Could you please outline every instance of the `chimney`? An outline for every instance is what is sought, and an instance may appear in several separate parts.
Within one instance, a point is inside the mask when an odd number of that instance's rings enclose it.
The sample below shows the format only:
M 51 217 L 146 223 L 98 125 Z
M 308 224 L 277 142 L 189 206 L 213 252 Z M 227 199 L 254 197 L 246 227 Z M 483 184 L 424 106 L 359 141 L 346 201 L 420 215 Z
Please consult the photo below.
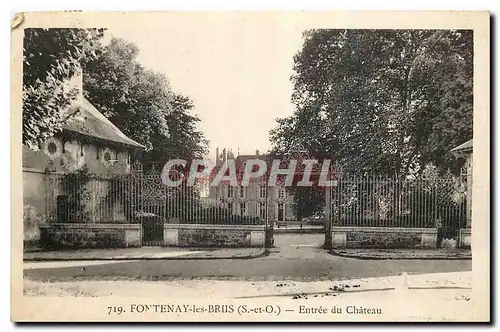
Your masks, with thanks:
M 260 150 L 256 149 L 256 156 L 259 156 L 259 151 Z
M 216 147 L 216 156 L 215 161 L 217 166 L 218 165 L 220 164 L 220 160 L 219 147 Z
M 82 69 L 80 66 L 77 68 L 75 68 L 75 72 L 71 78 L 62 84 L 61 88 L 66 91 L 77 92 L 75 96 L 71 101 L 71 106 L 60 111 L 67 116 L 70 115 L 77 117 L 79 113 L 79 107 L 76 105 L 81 105 L 83 98 L 83 78 Z M 81 121 L 85 121 L 82 117 Z
M 240 154 L 240 150 L 238 147 L 237 152 L 237 156 L 241 155 Z
M 226 147 L 225 149 L 224 147 L 223 152 L 223 158 L 222 162 L 225 162 L 227 157 Z
M 75 68 L 75 72 L 73 76 L 71 77 L 67 83 L 68 88 L 73 89 L 77 89 L 78 92 L 74 101 L 81 102 L 83 98 L 83 78 L 82 67 L 77 67 L 79 68 Z

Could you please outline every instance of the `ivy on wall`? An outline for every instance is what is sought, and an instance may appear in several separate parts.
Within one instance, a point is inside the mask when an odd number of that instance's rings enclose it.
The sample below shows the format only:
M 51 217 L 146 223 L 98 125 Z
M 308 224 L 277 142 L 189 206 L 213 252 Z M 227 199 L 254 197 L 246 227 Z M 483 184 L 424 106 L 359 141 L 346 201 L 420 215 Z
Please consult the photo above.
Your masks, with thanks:
M 63 192 L 65 193 L 63 201 L 58 203 L 58 219 L 63 219 L 62 222 L 72 222 L 79 223 L 92 221 L 86 204 L 92 197 L 91 191 L 88 187 L 89 182 L 95 177 L 93 174 L 89 173 L 87 166 L 85 164 L 83 167 L 73 172 L 65 174 L 62 179 Z

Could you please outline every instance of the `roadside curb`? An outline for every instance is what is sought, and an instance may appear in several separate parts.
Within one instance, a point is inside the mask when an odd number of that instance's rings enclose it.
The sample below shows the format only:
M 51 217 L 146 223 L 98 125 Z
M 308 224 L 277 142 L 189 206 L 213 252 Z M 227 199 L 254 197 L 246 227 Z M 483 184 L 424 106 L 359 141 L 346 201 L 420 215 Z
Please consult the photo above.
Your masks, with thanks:
M 208 256 L 202 256 L 198 257 L 194 256 L 160 257 L 104 257 L 95 257 L 85 258 L 81 257 L 75 258 L 67 258 L 63 257 L 51 258 L 41 258 L 23 259 L 23 262 L 44 262 L 67 261 L 126 261 L 149 260 L 220 260 L 233 259 L 254 259 L 264 257 L 270 254 L 268 250 L 263 250 L 258 253 L 249 255 L 239 256 L 222 256 L 218 257 Z
M 429 256 L 419 257 L 406 257 L 402 256 L 396 257 L 388 257 L 365 254 L 354 254 L 342 253 L 332 250 L 328 252 L 332 255 L 345 258 L 351 258 L 363 260 L 472 260 L 471 256 L 462 257 L 458 257 L 442 255 L 438 255 L 430 257 Z

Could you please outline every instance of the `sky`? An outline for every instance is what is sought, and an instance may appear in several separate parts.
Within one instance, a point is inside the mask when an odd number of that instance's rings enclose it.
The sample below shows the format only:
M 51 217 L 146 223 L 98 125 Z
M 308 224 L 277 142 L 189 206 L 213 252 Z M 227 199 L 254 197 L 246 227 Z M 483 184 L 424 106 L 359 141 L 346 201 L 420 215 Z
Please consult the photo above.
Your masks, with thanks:
M 276 124 L 276 118 L 292 115 L 294 108 L 291 102 L 292 85 L 290 78 L 292 73 L 293 57 L 302 46 L 302 30 L 268 17 L 264 23 L 261 19 L 243 19 L 234 15 L 205 18 L 206 22 L 195 24 L 188 20 L 174 24 L 152 24 L 148 27 L 135 25 L 114 27 L 108 30 L 111 35 L 135 43 L 139 49 L 138 61 L 146 67 L 166 74 L 173 91 L 188 96 L 194 101 L 195 111 L 201 119 L 200 128 L 210 142 L 210 159 L 215 158 L 215 147 L 232 149 L 233 153 L 253 154 L 257 148 L 261 153 L 270 149 L 269 132 Z

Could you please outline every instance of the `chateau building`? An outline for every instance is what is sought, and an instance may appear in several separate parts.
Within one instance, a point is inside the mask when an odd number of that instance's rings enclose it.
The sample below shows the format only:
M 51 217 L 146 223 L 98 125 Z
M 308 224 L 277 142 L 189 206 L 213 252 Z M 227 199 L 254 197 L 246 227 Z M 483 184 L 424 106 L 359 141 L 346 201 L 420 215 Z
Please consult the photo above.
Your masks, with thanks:
M 229 210 L 231 214 L 235 215 L 265 218 L 268 211 L 270 221 L 287 221 L 296 219 L 296 214 L 293 207 L 293 196 L 288 192 L 284 186 L 268 186 L 264 179 L 252 179 L 247 186 L 237 185 L 239 186 L 232 186 L 228 183 L 222 183 L 209 189 L 209 200 L 223 206 Z M 222 165 L 228 160 L 234 160 L 237 172 L 243 172 L 246 166 L 247 160 L 258 159 L 266 161 L 269 169 L 271 164 L 266 155 L 260 154 L 257 149 L 255 155 L 239 155 L 235 156 L 231 150 L 223 149 L 221 154 L 217 147 L 216 152 L 215 173 L 219 171 Z

